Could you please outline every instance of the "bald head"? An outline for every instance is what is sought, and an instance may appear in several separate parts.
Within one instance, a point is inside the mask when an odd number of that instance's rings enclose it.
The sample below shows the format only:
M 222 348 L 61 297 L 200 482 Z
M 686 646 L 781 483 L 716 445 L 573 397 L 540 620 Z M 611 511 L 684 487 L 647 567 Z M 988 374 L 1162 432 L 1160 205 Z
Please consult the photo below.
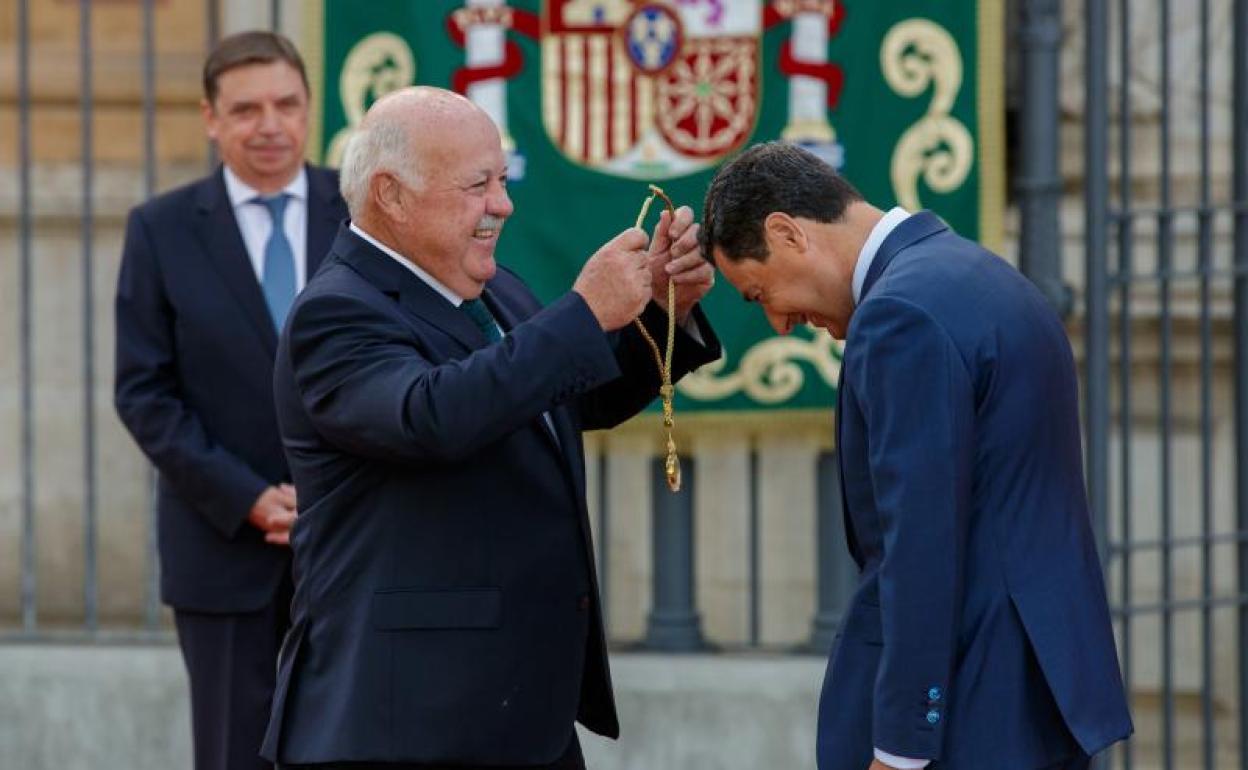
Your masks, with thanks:
M 484 111 L 458 94 L 436 88 L 414 87 L 391 93 L 372 105 L 347 146 L 341 171 L 341 187 L 355 225 L 377 241 L 418 266 L 461 299 L 477 297 L 496 270 L 494 253 L 503 225 L 514 209 L 507 192 L 507 162 L 495 124 Z
M 344 153 L 340 176 L 340 186 L 353 220 L 359 220 L 366 210 L 372 178 L 380 172 L 388 172 L 413 189 L 421 189 L 429 180 L 430 173 L 454 150 L 467 134 L 491 133 L 497 139 L 497 130 L 486 113 L 465 97 L 447 90 L 428 86 L 414 86 L 391 92 L 373 104 L 353 133 Z

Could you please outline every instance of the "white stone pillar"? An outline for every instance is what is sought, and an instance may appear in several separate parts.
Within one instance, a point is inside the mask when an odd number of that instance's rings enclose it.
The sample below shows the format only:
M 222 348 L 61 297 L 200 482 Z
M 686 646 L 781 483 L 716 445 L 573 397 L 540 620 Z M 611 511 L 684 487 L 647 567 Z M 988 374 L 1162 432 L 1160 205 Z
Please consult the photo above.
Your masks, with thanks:
M 469 68 L 492 67 L 500 65 L 505 61 L 506 47 L 505 0 L 466 0 L 466 7 L 479 12 L 474 20 L 468 23 L 465 31 L 465 63 Z M 509 155 L 509 176 L 513 179 L 521 179 L 524 173 L 523 155 L 518 154 L 514 139 L 509 131 L 507 107 L 507 86 L 505 78 L 493 78 L 468 85 L 466 96 L 485 111 L 495 123 L 499 130 L 504 152 Z
M 820 79 L 803 75 L 794 75 L 789 78 L 789 102 L 788 121 L 781 138 L 805 146 L 838 169 L 843 164 L 842 148 L 836 141 L 835 132 L 827 118 L 828 84 Z M 828 62 L 827 54 L 829 18 L 834 11 L 833 0 L 806 0 L 797 3 L 791 21 L 791 52 L 794 60 L 805 64 L 824 65 Z

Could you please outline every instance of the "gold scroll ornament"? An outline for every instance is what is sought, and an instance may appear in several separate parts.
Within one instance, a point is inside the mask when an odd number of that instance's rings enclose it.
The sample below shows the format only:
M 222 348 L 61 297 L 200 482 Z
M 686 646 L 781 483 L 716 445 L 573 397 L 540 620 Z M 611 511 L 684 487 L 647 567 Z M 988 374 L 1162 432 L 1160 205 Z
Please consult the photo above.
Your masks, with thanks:
M 412 50 L 400 36 L 388 32 L 379 32 L 367 36 L 352 47 L 342 66 L 339 79 L 339 94 L 347 124 L 335 134 L 327 149 L 325 163 L 335 167 L 340 166 L 347 141 L 364 116 L 371 104 L 385 95 L 415 82 L 416 65 Z
M 963 62 L 957 43 L 951 34 L 941 26 L 926 19 L 911 19 L 897 23 L 884 37 L 880 51 L 881 68 L 890 87 L 901 96 L 915 98 L 932 88 L 932 96 L 925 114 L 904 132 L 895 147 L 890 170 L 891 181 L 898 204 L 910 211 L 919 211 L 922 207 L 917 187 L 920 177 L 934 193 L 948 193 L 958 189 L 967 180 L 974 157 L 974 140 L 965 126 L 951 113 L 963 79 Z
M 668 318 L 665 356 L 640 319 L 635 319 L 634 324 L 649 345 L 654 355 L 661 381 L 660 392 L 666 441 L 665 473 L 668 487 L 674 493 L 681 489 L 681 474 L 678 454 L 673 435 L 674 421 L 672 366 L 675 338 L 675 285 L 673 277 L 669 277 L 667 287 L 667 312 Z M 675 206 L 663 190 L 654 184 L 649 184 L 651 194 L 644 200 L 634 227 L 641 228 L 655 196 L 662 199 L 671 218 L 669 223 L 675 218 Z

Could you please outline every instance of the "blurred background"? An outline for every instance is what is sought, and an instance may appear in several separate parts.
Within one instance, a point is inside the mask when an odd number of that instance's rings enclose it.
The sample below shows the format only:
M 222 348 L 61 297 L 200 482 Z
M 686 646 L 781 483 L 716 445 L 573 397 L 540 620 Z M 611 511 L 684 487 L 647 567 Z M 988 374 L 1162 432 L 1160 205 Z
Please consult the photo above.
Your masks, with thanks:
M 152 503 L 155 475 L 112 411 L 113 299 L 126 211 L 148 197 L 197 178 L 216 165 L 199 117 L 202 57 L 219 36 L 254 27 L 283 30 L 304 52 L 313 91 L 312 161 L 335 163 L 343 139 L 378 95 L 413 82 L 460 89 L 495 117 L 511 156 L 514 215 L 501 242 L 500 259 L 523 273 L 546 300 L 561 294 L 595 246 L 633 222 L 650 181 L 696 210 L 717 163 L 748 143 L 779 138 L 806 145 L 837 167 L 877 205 L 931 209 L 1023 270 L 1065 318 L 1082 374 L 1087 480 L 1137 733 L 1103 761 L 1112 768 L 1248 768 L 1248 237 L 1248 0 L 673 0 L 666 2 L 555 0 L 0 0 L 0 768 L 189 768 L 190 714 L 169 612 L 159 604 Z M 815 710 L 825 659 L 855 575 L 845 548 L 832 429 L 840 345 L 808 328 L 776 339 L 758 312 L 721 284 L 706 303 L 727 350 L 723 363 L 681 383 L 676 415 L 687 486 L 674 496 L 662 485 L 659 416 L 653 411 L 587 441 L 588 487 L 625 738 L 617 744 L 586 738 L 592 768 L 813 768 Z M 652 73 L 613 67 L 617 44 L 561 29 L 561 13 L 624 29 L 639 6 L 656 7 L 678 24 L 644 33 L 661 45 L 680 35 L 678 61 Z

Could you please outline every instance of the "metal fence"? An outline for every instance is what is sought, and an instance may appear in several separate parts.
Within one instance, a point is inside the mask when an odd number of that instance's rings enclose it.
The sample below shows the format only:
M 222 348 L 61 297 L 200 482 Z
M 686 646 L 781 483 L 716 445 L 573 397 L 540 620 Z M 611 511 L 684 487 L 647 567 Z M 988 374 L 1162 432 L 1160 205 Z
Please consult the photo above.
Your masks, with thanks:
M 1160 13 L 1156 78 L 1162 96 L 1157 107 L 1155 187 L 1147 196 L 1138 191 L 1136 97 L 1127 85 L 1137 67 L 1131 31 L 1140 0 L 1084 0 L 1086 261 L 1083 326 L 1089 492 L 1109 577 L 1125 678 L 1132 691 L 1156 694 L 1157 709 L 1136 709 L 1138 737 L 1114 752 L 1113 767 L 1248 767 L 1248 709 L 1248 570 L 1248 0 L 1232 0 L 1233 60 L 1225 95 L 1212 83 L 1215 0 L 1148 0 Z M 108 376 L 97 371 L 97 315 L 96 173 L 93 126 L 92 1 L 79 1 L 80 141 L 81 335 L 82 617 L 52 627 L 39 619 L 36 381 L 30 0 L 17 0 L 16 35 L 16 354 L 19 600 L 14 622 L 0 621 L 0 640 L 170 640 L 159 604 L 154 510 L 147 513 L 142 611 L 126 629 L 101 627 L 99 422 L 94 391 Z M 1023 52 L 1022 155 L 1016 189 L 1022 215 L 1022 265 L 1060 309 L 1070 302 L 1060 276 L 1058 214 L 1060 198 L 1057 53 L 1063 29 L 1057 0 L 1019 0 L 1023 7 L 1020 48 Z M 642 639 L 653 649 L 708 649 L 696 598 L 693 483 L 699 468 L 696 453 L 685 469 L 686 493 L 668 496 L 658 466 L 651 481 L 652 596 Z M 816 519 L 811 537 L 817 597 L 808 641 L 785 650 L 827 651 L 853 578 L 844 544 L 835 456 L 825 451 L 812 459 Z M 1176 11 L 1197 15 L 1200 43 L 1196 188 L 1174 189 L 1171 23 Z M 763 648 L 761 451 L 748 450 L 748 522 L 740 554 L 745 563 L 746 627 L 739 647 Z M 142 190 L 133 203 L 158 191 L 156 0 L 142 0 L 135 10 L 141 26 Z M 618 589 L 609 577 L 615 553 L 610 499 L 607 453 L 591 463 L 603 600 L 609 606 Z M 1219 195 L 1211 113 L 1220 98 L 1232 103 L 1231 190 Z M 219 1 L 204 0 L 205 46 L 221 35 Z M 284 2 L 270 0 L 269 23 L 280 29 Z M 1216 245 L 1222 231 L 1230 231 L 1232 247 L 1223 254 Z M 1226 423 L 1231 438 L 1220 443 L 1218 426 Z M 155 473 L 150 473 L 147 498 L 154 499 Z
M 1137 737 L 1114 752 L 1113 767 L 1248 768 L 1244 740 L 1248 735 L 1248 566 L 1248 1 L 1230 3 L 1234 55 L 1228 82 L 1215 89 L 1212 0 L 1187 3 L 1089 0 L 1085 3 L 1086 387 L 1087 461 L 1090 498 L 1102 540 L 1125 680 L 1131 689 L 1155 694 L 1156 709 L 1136 709 Z M 1177 13 L 1195 19 L 1197 87 L 1178 107 L 1172 32 Z M 1228 101 L 1232 104 L 1230 119 L 1232 184 L 1229 194 L 1215 193 L 1215 178 L 1227 168 L 1214 162 L 1215 111 Z M 1176 150 L 1175 123 L 1195 120 L 1195 183 L 1179 185 L 1178 160 L 1190 170 L 1192 157 Z M 1134 84 L 1145 67 L 1156 89 L 1148 106 Z M 1233 232 L 1232 248 L 1218 248 L 1219 233 Z M 1219 424 L 1233 432 L 1233 440 L 1219 441 Z M 1141 40 L 1156 46 L 1145 60 Z M 1142 29 L 1136 19 L 1146 12 L 1150 23 Z M 1231 394 L 1219 397 L 1219 381 Z M 1143 742 L 1156 749 L 1144 757 Z
M 82 449 L 81 510 L 76 523 L 81 529 L 81 617 L 61 612 L 51 621 L 41 615 L 40 542 L 54 537 L 41 504 L 39 439 L 44 427 L 39 422 L 41 390 L 36 370 L 41 317 L 36 314 L 37 223 L 35 193 L 37 165 L 32 147 L 32 115 L 37 107 L 31 85 L 31 1 L 16 1 L 16 77 L 14 105 L 17 123 L 15 228 L 17 289 L 16 406 L 19 526 L 17 615 L 0 619 L 0 641 L 172 641 L 171 628 L 160 604 L 155 507 L 156 471 L 148 470 L 142 557 L 142 610 L 122 621 L 102 622 L 101 601 L 110 598 L 101 586 L 101 498 L 111 480 L 100 478 L 100 426 L 115 429 L 115 415 L 100 408 L 99 391 L 111 384 L 111 371 L 99 371 L 99 347 L 110 338 L 97 324 L 114 278 L 100 267 L 104 253 L 99 236 L 96 131 L 93 1 L 81 0 L 77 4 L 78 107 L 81 125 L 76 163 L 80 177 L 76 217 L 69 215 L 81 241 L 78 268 L 81 347 L 75 389 L 81 391 L 81 435 L 66 450 Z M 652 492 L 652 580 L 650 606 L 640 644 L 654 650 L 709 650 L 697 604 L 692 490 L 697 458 L 687 461 L 685 493 L 668 495 L 660 470 Z M 770 648 L 826 654 L 851 585 L 849 560 L 841 530 L 839 481 L 833 454 L 811 454 L 819 513 L 817 531 L 808 539 L 816 566 L 817 599 L 807 641 Z M 141 187 L 130 206 L 160 191 L 157 125 L 159 60 L 154 0 L 142 0 L 132 8 L 141 29 L 138 69 L 141 74 Z M 762 605 L 758 452 L 751 449 L 747 535 L 739 553 L 747 566 L 747 631 L 727 647 L 765 648 Z M 615 515 L 605 491 L 611 484 L 605 451 L 594 465 L 598 497 L 590 502 L 595 514 L 604 603 L 616 593 L 608 572 L 612 560 L 611 521 Z M 202 1 L 203 50 L 211 48 L 222 33 L 220 0 Z M 282 1 L 270 0 L 267 17 L 272 29 L 282 29 Z M 205 153 L 208 169 L 217 162 L 209 148 Z
M 144 558 L 147 577 L 142 625 L 120 632 L 100 633 L 98 474 L 95 391 L 99 375 L 96 366 L 95 292 L 96 250 L 96 194 L 93 1 L 78 0 L 78 45 L 81 195 L 79 212 L 82 349 L 81 353 L 83 480 L 82 523 L 83 539 L 83 616 L 79 628 L 42 628 L 38 619 L 37 540 L 38 531 L 35 444 L 36 387 L 34 380 L 34 243 L 33 162 L 31 118 L 35 106 L 31 87 L 31 0 L 17 0 L 15 25 L 16 75 L 14 102 L 17 125 L 17 199 L 16 204 L 18 352 L 18 398 L 20 486 L 20 626 L 15 628 L 0 622 L 0 641 L 41 639 L 170 639 L 168 631 L 162 628 L 156 548 L 155 494 L 157 477 L 154 469 L 149 472 L 150 503 Z M 156 83 L 157 71 L 155 0 L 141 0 L 136 5 L 141 32 L 142 118 L 142 198 L 152 197 L 157 191 Z M 221 36 L 221 0 L 203 0 L 204 51 L 210 50 Z M 271 29 L 281 29 L 283 1 L 269 0 L 268 15 Z M 207 147 L 208 168 L 217 164 L 214 151 Z

